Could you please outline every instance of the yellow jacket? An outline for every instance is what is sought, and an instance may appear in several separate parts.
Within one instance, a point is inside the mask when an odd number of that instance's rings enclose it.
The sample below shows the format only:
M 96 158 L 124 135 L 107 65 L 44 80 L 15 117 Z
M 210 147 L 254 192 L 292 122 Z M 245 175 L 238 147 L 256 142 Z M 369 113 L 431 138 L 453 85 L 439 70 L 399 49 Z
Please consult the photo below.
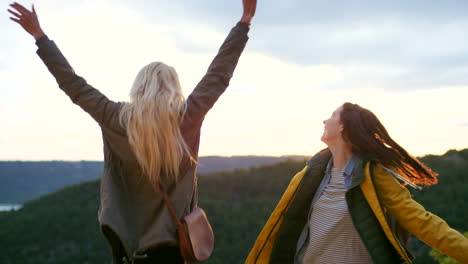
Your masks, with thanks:
M 437 216 L 425 210 L 425 208 L 411 198 L 410 192 L 403 186 L 388 172 L 376 165 L 373 172 L 373 179 L 371 179 L 370 164 L 368 161 L 364 167 L 364 178 L 360 187 L 368 203 L 390 242 L 400 255 L 407 263 L 411 263 L 411 259 L 408 255 L 404 246 L 402 246 L 391 230 L 384 213 L 387 212 L 395 218 L 401 226 L 427 244 L 432 247 L 453 258 L 463 264 L 468 264 L 468 240 L 457 231 L 453 229 L 443 220 Z M 307 167 L 294 176 L 277 206 L 271 215 L 257 239 L 246 260 L 245 264 L 264 264 L 269 263 L 271 253 L 280 227 L 285 213 L 295 196 L 298 186 L 307 170 Z

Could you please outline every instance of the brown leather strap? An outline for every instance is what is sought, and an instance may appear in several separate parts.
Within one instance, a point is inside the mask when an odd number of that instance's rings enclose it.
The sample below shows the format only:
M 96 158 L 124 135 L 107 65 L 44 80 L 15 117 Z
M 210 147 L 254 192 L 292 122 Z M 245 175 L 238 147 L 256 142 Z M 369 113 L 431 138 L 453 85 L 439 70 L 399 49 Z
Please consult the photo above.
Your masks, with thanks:
M 181 224 L 181 223 L 177 216 L 173 207 L 167 194 L 163 189 L 160 183 L 156 183 L 155 185 L 158 193 L 162 193 L 165 203 L 167 206 L 169 210 L 174 222 L 175 222 L 177 230 Z

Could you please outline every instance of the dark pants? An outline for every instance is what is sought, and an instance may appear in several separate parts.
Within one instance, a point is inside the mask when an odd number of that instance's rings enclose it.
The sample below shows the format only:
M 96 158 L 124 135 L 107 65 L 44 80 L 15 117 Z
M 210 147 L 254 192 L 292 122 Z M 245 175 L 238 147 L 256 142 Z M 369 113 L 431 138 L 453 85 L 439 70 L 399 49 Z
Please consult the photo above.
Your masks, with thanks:
M 173 246 L 163 245 L 165 246 L 159 246 L 155 248 L 150 249 L 139 255 L 147 255 L 147 258 L 135 259 L 133 264 L 184 264 L 184 261 L 181 255 L 179 247 Z M 111 244 L 113 259 L 115 264 L 126 264 L 126 254 L 122 244 L 120 240 L 114 232 L 109 228 L 104 227 L 103 232 Z
M 128 264 L 184 264 L 184 261 L 180 253 L 180 249 L 178 247 L 170 246 L 159 246 L 159 247 L 146 251 L 138 256 L 142 256 L 146 255 L 146 257 L 136 258 L 133 262 L 129 262 L 126 257 L 122 257 L 122 261 L 117 263 Z
M 172 264 L 181 264 L 185 263 L 180 253 L 180 249 L 178 247 L 168 246 L 161 246 L 154 249 L 148 250 L 150 251 L 145 252 L 148 256 L 147 258 L 139 259 L 135 260 L 135 264 L 160 264 L 158 263 L 165 264 L 163 263 Z

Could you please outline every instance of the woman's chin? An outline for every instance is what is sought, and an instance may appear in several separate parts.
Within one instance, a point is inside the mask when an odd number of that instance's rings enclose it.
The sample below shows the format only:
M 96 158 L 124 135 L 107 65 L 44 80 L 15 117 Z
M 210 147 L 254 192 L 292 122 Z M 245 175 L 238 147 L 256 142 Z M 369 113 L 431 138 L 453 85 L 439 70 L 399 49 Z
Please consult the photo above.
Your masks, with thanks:
M 326 143 L 326 139 L 325 135 L 322 135 L 320 139 L 322 142 Z

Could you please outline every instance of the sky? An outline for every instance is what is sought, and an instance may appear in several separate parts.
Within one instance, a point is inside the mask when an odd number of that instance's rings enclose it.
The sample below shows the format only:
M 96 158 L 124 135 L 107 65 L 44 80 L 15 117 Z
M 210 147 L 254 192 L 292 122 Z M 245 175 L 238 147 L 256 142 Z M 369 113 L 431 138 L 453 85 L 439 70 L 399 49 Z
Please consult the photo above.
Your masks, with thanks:
M 327 146 L 319 140 L 323 130 L 323 122 L 334 110 L 345 102 L 357 103 L 375 113 L 386 127 L 393 139 L 414 155 L 442 154 L 451 149 L 468 148 L 468 25 L 468 1 L 441 1 L 403 0 L 385 1 L 357 0 L 327 1 L 305 0 L 258 0 L 257 12 L 252 22 L 249 39 L 229 87 L 206 117 L 202 129 L 200 155 L 273 155 L 311 155 Z M 20 1 L 28 7 L 34 2 L 43 29 L 48 36 L 55 41 L 78 74 L 114 101 L 128 101 L 128 93 L 138 71 L 151 61 L 162 61 L 176 68 L 187 97 L 204 74 L 222 42 L 242 15 L 242 0 L 175 0 L 171 1 L 145 0 L 44 0 Z M 0 14 L 0 31 L 3 37 L 0 48 L 0 160 L 103 160 L 101 132 L 96 122 L 67 98 L 36 54 L 34 39 L 8 18 L 8 2 L 3 2 Z

